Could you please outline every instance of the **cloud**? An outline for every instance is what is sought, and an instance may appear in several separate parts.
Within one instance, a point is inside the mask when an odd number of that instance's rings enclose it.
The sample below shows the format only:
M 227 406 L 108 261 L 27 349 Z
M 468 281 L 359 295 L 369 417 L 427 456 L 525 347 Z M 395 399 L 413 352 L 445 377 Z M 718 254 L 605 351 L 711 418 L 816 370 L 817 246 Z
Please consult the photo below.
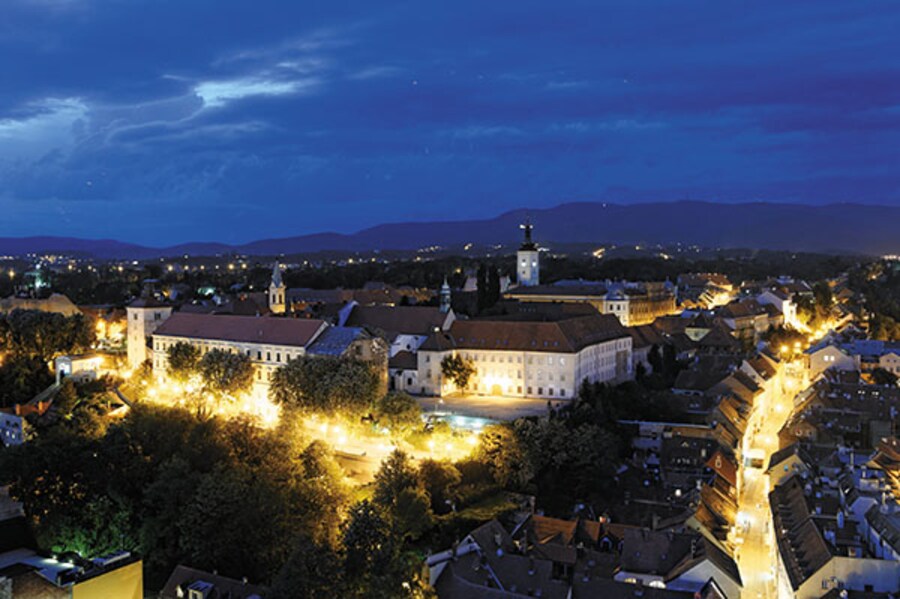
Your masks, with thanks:
M 194 88 L 194 93 L 202 99 L 204 107 L 209 108 L 221 107 L 233 101 L 251 97 L 268 96 L 280 96 L 311 92 L 322 83 L 318 78 L 310 78 L 282 81 L 247 78 L 217 81 L 207 81 L 197 84 Z
M 453 129 L 448 132 L 451 137 L 458 139 L 469 139 L 516 136 L 524 135 L 524 131 L 517 127 L 502 125 L 470 125 L 464 127 Z
M 0 158 L 7 159 L 15 158 L 19 159 L 39 157 L 53 150 L 71 146 L 79 135 L 79 131 L 84 129 L 89 110 L 84 102 L 77 98 L 48 98 L 31 103 L 28 107 L 29 114 L 20 118 L 9 118 L 0 120 Z
M 401 74 L 405 71 L 397 66 L 383 65 L 371 66 L 360 69 L 349 74 L 347 78 L 354 80 L 362 80 L 362 81 L 379 78 L 394 77 Z

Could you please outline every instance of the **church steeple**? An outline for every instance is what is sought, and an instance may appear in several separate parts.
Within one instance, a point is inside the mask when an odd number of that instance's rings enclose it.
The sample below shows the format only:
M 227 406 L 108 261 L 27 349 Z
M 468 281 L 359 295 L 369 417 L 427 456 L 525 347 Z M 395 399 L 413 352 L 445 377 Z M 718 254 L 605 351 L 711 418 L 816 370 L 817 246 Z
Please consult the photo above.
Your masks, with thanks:
M 276 261 L 273 266 L 273 269 L 271 281 L 271 286 L 280 287 L 283 285 L 281 268 L 278 262 Z
M 440 312 L 447 314 L 450 310 L 452 301 L 451 290 L 447 280 L 446 276 L 445 276 L 440 292 Z
M 538 249 L 532 238 L 532 231 L 533 227 L 528 217 L 525 222 L 519 226 L 524 230 L 524 239 L 522 245 L 520 246 L 520 250 L 535 251 Z
M 532 226 L 530 219 L 526 219 L 525 223 L 519 226 L 524 230 L 524 239 L 517 253 L 517 273 L 518 285 L 523 286 L 534 286 L 539 285 L 539 253 L 537 244 L 532 240 Z
M 286 310 L 286 288 L 283 282 L 281 269 L 277 260 L 274 265 L 268 292 L 269 306 L 270 311 L 275 314 L 283 314 Z

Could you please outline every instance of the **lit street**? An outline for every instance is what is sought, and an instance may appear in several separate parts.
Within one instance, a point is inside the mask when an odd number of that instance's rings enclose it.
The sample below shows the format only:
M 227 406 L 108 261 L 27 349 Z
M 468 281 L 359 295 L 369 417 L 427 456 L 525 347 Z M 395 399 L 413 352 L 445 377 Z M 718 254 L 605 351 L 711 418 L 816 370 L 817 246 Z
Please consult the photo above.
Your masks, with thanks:
M 743 597 L 772 599 L 776 598 L 775 570 L 777 562 L 776 547 L 768 534 L 770 513 L 768 499 L 770 488 L 768 476 L 765 472 L 772 454 L 778 450 L 778 433 L 791 414 L 794 394 L 803 388 L 804 372 L 795 361 L 786 365 L 784 393 L 774 401 L 773 406 L 761 406 L 753 413 L 748 431 L 749 443 L 754 458 L 762 457 L 762 468 L 752 468 L 742 463 L 743 487 L 738 506 L 738 527 L 742 529 L 737 556 L 744 587 Z

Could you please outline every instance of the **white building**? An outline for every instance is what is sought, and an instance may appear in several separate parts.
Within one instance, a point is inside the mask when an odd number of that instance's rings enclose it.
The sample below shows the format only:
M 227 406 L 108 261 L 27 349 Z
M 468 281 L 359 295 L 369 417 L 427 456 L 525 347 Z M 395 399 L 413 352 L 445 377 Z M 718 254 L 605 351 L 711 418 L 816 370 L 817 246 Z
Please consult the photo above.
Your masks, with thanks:
M 825 345 L 812 348 L 806 351 L 806 355 L 808 363 L 809 379 L 814 380 L 827 370 L 832 369 L 843 371 L 851 371 L 858 370 L 859 366 L 856 359 L 848 354 L 842 349 L 834 345 Z
M 104 357 L 98 354 L 84 354 L 82 355 L 70 355 L 57 357 L 54 361 L 54 369 L 56 376 L 56 382 L 61 383 L 66 377 L 81 382 L 97 379 L 103 373 Z
M 520 397 L 569 400 L 575 397 L 582 382 L 619 382 L 632 378 L 632 337 L 614 316 L 597 314 L 553 322 L 465 320 L 456 320 L 448 331 L 434 333 L 419 349 L 417 357 L 419 394 L 428 395 L 444 395 L 458 391 L 478 395 Z M 440 362 L 449 355 L 457 355 L 470 362 L 476 371 L 465 389 L 458 390 L 442 373 Z
M 527 222 L 521 226 L 525 235 L 524 240 L 517 253 L 517 277 L 519 286 L 529 287 L 539 285 L 540 277 L 539 252 L 538 247 L 532 240 L 532 225 Z
M 784 325 L 800 331 L 801 326 L 797 316 L 797 305 L 793 300 L 792 295 L 780 289 L 771 289 L 763 292 L 757 298 L 758 303 L 762 305 L 773 305 L 783 315 L 784 321 Z
M 149 347 L 149 342 L 152 335 L 169 317 L 172 313 L 172 307 L 161 303 L 151 298 L 139 298 L 126 307 L 127 317 L 127 349 L 129 368 L 137 368 L 152 356 Z
M 255 390 L 266 394 L 273 372 L 291 359 L 306 355 L 308 348 L 329 327 L 323 320 L 199 314 L 178 312 L 172 315 L 153 333 L 153 366 L 155 372 L 165 373 L 168 365 L 167 350 L 181 341 L 198 347 L 203 355 L 214 349 L 222 350 L 248 355 L 256 369 Z

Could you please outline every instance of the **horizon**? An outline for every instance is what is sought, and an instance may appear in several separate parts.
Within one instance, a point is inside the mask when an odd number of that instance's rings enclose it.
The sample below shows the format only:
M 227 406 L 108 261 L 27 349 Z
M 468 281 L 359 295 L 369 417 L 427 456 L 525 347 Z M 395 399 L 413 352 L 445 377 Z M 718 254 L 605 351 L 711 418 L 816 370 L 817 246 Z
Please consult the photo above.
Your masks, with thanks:
M 320 230 L 294 235 L 247 239 L 242 241 L 230 242 L 214 239 L 186 239 L 163 245 L 145 244 L 114 237 L 80 237 L 37 233 L 32 235 L 15 236 L 11 235 L 0 235 L 0 240 L 9 240 L 22 241 L 35 239 L 68 240 L 87 242 L 108 242 L 125 244 L 152 250 L 165 250 L 178 248 L 187 245 L 224 245 L 234 248 L 255 243 L 276 241 L 319 236 L 333 236 L 351 237 L 380 227 L 413 224 L 446 224 L 491 221 L 519 212 L 529 214 L 533 212 L 545 212 L 571 205 L 609 205 L 628 208 L 635 206 L 660 204 L 664 205 L 679 204 L 703 204 L 737 206 L 766 205 L 819 208 L 845 206 L 871 208 L 900 208 L 900 206 L 885 204 L 854 202 L 834 202 L 817 204 L 809 203 L 774 202 L 762 200 L 750 201 L 717 202 L 698 199 L 680 199 L 668 201 L 645 201 L 628 203 L 596 201 L 581 201 L 563 202 L 552 206 L 511 208 L 502 212 L 480 218 L 473 218 L 390 221 L 375 222 L 351 231 Z M 774 251 L 789 251 L 782 248 L 749 247 L 745 249 L 770 249 Z M 342 251 L 336 248 L 324 248 L 316 251 Z M 560 242 L 560 239 L 545 239 L 546 242 Z M 591 243 L 586 241 L 580 241 L 576 243 Z M 648 243 L 656 243 L 650 239 Z M 385 248 L 390 250 L 399 248 Z
M 10 0 L 0 32 L 0 64 L 9 78 L 0 105 L 0 236 L 52 236 L 129 239 L 142 245 L 163 247 L 200 238 L 228 244 L 330 231 L 347 235 L 376 223 L 488 218 L 525 205 L 538 209 L 579 201 L 631 204 L 675 198 L 727 202 L 900 204 L 900 176 L 890 159 L 900 151 L 897 99 L 900 6 L 884 2 L 875 8 L 840 3 L 790 4 L 770 2 L 748 14 L 740 7 L 681 4 L 648 11 L 640 6 L 571 2 L 549 8 L 538 3 L 517 6 L 516 12 L 475 4 L 418 9 L 409 4 L 285 5 L 266 12 L 236 2 L 122 3 L 111 0 Z

